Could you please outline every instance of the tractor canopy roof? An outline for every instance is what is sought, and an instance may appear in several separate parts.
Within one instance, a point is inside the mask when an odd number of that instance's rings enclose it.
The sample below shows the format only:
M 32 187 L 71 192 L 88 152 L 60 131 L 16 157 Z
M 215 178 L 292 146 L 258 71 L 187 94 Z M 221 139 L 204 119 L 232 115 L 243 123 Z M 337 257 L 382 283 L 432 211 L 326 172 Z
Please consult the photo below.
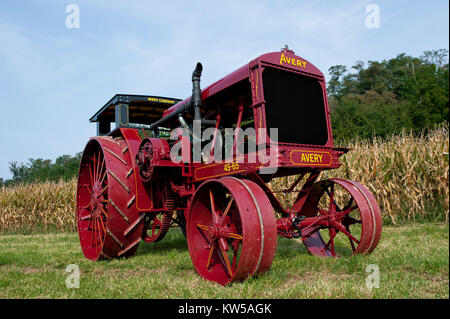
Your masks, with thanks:
M 117 94 L 112 98 L 97 112 L 90 118 L 89 122 L 98 122 L 102 121 L 109 122 L 114 122 L 116 119 L 116 105 L 127 104 L 129 111 L 129 122 L 133 123 L 150 124 L 163 116 L 163 112 L 172 106 L 181 101 L 180 99 L 156 96 Z

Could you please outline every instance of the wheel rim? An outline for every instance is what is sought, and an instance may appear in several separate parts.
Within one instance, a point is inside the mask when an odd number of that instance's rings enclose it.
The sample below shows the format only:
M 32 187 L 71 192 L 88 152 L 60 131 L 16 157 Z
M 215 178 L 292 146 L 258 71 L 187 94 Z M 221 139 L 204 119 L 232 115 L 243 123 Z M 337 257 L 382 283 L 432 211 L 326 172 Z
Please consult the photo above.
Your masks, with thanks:
M 381 237 L 382 231 L 382 218 L 381 211 L 377 202 L 373 194 L 365 187 L 359 183 L 351 180 L 347 180 L 347 182 L 350 183 L 360 191 L 369 203 L 371 212 L 372 213 L 374 234 L 371 239 L 371 242 L 366 252 L 369 253 L 373 251 L 377 245 Z
M 99 258 L 101 252 L 105 241 L 107 218 L 108 192 L 108 181 L 105 160 L 102 150 L 95 144 L 88 156 L 85 156 L 80 168 L 80 175 L 79 184 L 81 184 L 81 189 L 79 189 L 79 199 L 77 203 L 78 223 L 78 227 L 81 245 L 84 253 L 87 258 L 95 260 Z
M 376 226 L 378 220 L 377 215 L 380 213 L 374 207 L 373 202 L 368 198 L 367 189 L 362 190 L 359 186 L 350 181 L 339 179 L 333 179 L 324 181 L 315 184 L 305 205 L 308 209 L 307 216 L 316 218 L 316 223 L 311 223 L 309 227 L 302 228 L 302 240 L 309 251 L 316 256 L 327 257 L 331 257 L 350 256 L 356 254 L 364 254 L 372 251 L 375 247 L 381 232 L 381 223 Z M 326 221 L 326 226 L 319 227 L 318 224 Z M 305 213 L 304 209 L 301 213 Z
M 268 226 L 259 224 L 254 200 L 251 195 L 243 182 L 229 178 L 209 181 L 201 185 L 194 195 L 189 211 L 187 226 L 187 235 L 189 250 L 196 270 L 203 278 L 223 285 L 236 281 L 241 281 L 247 277 L 264 271 L 270 268 L 276 246 L 276 231 L 275 220 L 273 216 L 273 223 Z M 269 234 L 264 239 L 264 228 L 270 229 Z M 267 244 L 269 240 L 275 242 L 275 246 Z M 266 250 L 263 249 L 266 242 Z

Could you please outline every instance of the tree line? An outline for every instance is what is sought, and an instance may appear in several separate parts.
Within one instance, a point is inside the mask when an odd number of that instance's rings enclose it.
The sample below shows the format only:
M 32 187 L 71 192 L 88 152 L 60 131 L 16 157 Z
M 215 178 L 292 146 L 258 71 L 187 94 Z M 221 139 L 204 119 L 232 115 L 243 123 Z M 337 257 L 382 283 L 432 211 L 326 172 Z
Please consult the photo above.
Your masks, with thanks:
M 385 138 L 399 133 L 404 129 L 417 133 L 422 133 L 437 124 L 449 121 L 449 72 L 448 49 L 439 50 L 426 51 L 419 57 L 412 57 L 403 53 L 392 59 L 380 61 L 370 61 L 366 63 L 359 61 L 349 69 L 343 65 L 336 65 L 329 68 L 330 79 L 327 88 L 331 115 L 331 119 L 334 138 L 336 143 L 341 144 L 355 139 L 376 137 Z M 50 160 L 38 159 L 29 159 L 27 163 L 9 162 L 9 169 L 13 178 L 6 181 L 0 178 L 0 186 L 21 183 L 50 180 L 70 179 L 77 175 L 82 153 L 78 153 L 74 156 L 66 155 L 59 156 L 54 163 Z
M 25 183 L 47 181 L 56 181 L 61 179 L 68 180 L 77 175 L 82 153 L 80 152 L 73 156 L 69 155 L 63 155 L 59 157 L 53 162 L 48 159 L 45 160 L 40 158 L 36 159 L 30 158 L 27 163 L 19 163 L 16 161 L 9 163 L 9 169 L 12 175 L 12 178 L 5 181 L 0 177 L 0 188 L 3 184 L 6 186 L 19 183 Z
M 348 70 L 346 66 L 338 65 L 330 67 L 329 72 L 331 77 L 328 84 L 328 92 L 333 134 L 337 143 L 358 138 L 370 138 L 374 136 L 384 138 L 398 133 L 403 129 L 417 133 L 421 133 L 434 126 L 449 120 L 449 73 L 448 50 L 441 49 L 432 51 L 426 51 L 419 57 L 414 57 L 403 54 L 388 60 L 378 61 L 358 62 Z

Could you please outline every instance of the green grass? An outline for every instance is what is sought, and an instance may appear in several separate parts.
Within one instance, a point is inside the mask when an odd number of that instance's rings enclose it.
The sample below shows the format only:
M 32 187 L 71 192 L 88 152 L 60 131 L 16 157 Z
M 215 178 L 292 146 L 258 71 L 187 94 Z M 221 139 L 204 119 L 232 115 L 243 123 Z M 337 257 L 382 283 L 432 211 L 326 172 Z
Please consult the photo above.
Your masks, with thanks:
M 177 229 L 171 230 L 163 241 L 155 244 L 141 244 L 136 255 L 128 259 L 94 262 L 85 259 L 80 248 L 76 233 L 51 234 L 0 234 L 0 298 L 449 298 L 449 228 L 447 223 L 426 224 L 409 224 L 398 227 L 386 226 L 378 246 L 371 255 L 336 259 L 324 259 L 309 255 L 301 242 L 279 238 L 277 253 L 270 271 L 264 275 L 225 287 L 203 280 L 195 273 L 184 237 Z M 65 282 L 68 275 L 65 271 L 68 264 L 77 264 L 81 270 L 80 289 L 67 289 Z M 366 267 L 370 264 L 378 265 L 380 273 L 380 287 L 371 289 L 366 287 Z

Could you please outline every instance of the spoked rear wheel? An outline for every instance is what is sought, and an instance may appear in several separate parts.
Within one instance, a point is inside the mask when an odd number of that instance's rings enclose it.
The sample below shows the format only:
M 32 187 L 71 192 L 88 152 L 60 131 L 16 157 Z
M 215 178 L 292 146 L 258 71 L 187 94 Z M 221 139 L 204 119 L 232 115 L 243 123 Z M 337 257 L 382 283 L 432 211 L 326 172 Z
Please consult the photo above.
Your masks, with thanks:
M 136 207 L 136 197 L 133 185 L 134 178 L 129 149 L 123 138 L 99 137 L 89 141 L 82 156 L 78 178 L 76 207 L 77 205 L 77 223 L 80 242 L 82 250 L 86 258 L 93 260 L 133 256 L 137 248 L 143 231 L 143 216 L 138 213 Z
M 93 152 L 83 158 L 83 162 L 81 166 L 80 173 L 77 205 L 78 225 L 81 245 L 86 258 L 95 260 L 99 258 L 105 238 L 107 221 L 108 215 L 107 211 L 108 197 L 108 182 L 104 154 L 98 147 Z
M 191 258 L 196 270 L 203 278 L 223 285 L 233 282 L 243 280 L 249 276 L 263 273 L 269 269 L 275 254 L 277 237 L 276 224 L 272 207 L 265 194 L 254 182 L 247 180 L 241 180 L 231 177 L 227 177 L 220 179 L 212 180 L 204 183 L 199 187 L 194 195 L 189 211 L 187 225 L 187 239 Z
M 376 246 L 380 238 L 382 229 L 381 213 L 373 195 L 362 185 L 353 181 L 341 179 L 331 179 L 315 183 L 302 212 L 303 216 L 311 217 L 304 220 L 306 225 L 302 230 L 302 239 L 309 252 L 317 256 L 328 257 L 350 256 L 356 254 L 363 254 L 370 253 Z

